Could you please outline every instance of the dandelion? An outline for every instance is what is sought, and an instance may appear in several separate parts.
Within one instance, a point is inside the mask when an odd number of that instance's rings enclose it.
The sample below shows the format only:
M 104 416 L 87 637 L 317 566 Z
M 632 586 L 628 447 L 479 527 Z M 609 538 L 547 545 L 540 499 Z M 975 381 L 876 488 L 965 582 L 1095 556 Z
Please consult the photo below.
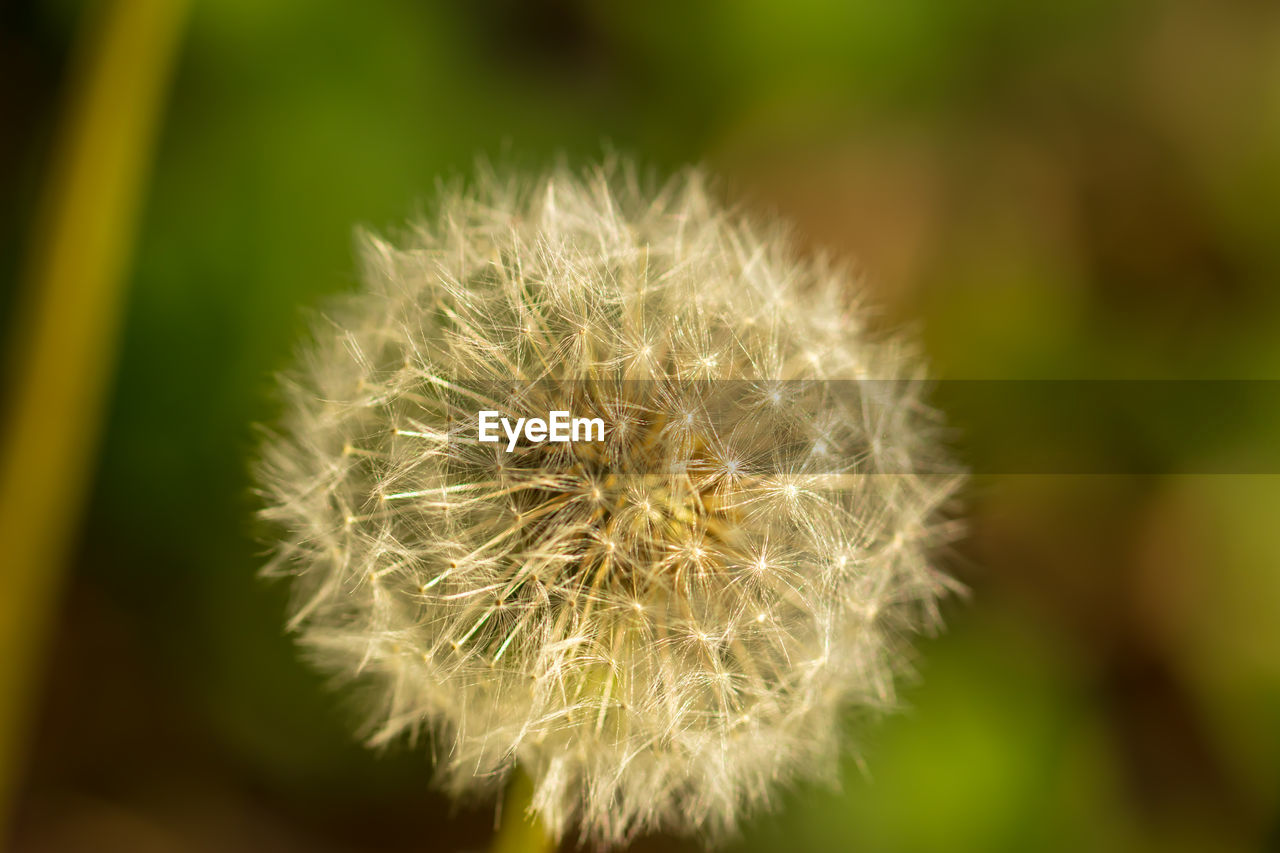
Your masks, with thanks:
M 362 235 L 363 287 L 321 322 L 285 385 L 283 428 L 267 441 L 260 470 L 266 517 L 282 532 L 269 571 L 293 577 L 292 630 L 321 669 L 366 685 L 371 745 L 430 736 L 442 786 L 459 795 L 494 790 L 518 764 L 533 782 L 531 807 L 553 834 L 609 847 L 656 828 L 720 839 L 791 780 L 832 775 L 839 751 L 839 715 L 848 707 L 890 709 L 911 633 L 937 624 L 936 602 L 951 582 L 931 565 L 929 553 L 955 532 L 943 513 L 960 481 L 939 452 L 935 419 L 923 401 L 919 360 L 901 341 L 876 339 L 865 328 L 855 280 L 835 264 L 798 260 L 783 233 L 716 206 L 697 170 L 648 192 L 631 168 L 613 164 L 579 175 L 561 166 L 534 180 L 485 173 L 475 185 L 443 190 L 434 215 L 396 242 Z M 597 417 L 608 426 L 602 441 L 479 441 L 476 422 L 482 410 L 529 418 L 561 410 Z

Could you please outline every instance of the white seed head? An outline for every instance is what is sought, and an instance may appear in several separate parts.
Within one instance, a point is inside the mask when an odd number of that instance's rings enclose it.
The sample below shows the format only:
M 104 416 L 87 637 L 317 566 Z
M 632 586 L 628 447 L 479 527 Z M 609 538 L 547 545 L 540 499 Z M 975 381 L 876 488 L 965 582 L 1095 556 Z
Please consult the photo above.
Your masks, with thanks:
M 798 260 L 784 235 L 716 206 L 696 170 L 648 192 L 628 166 L 607 165 L 581 176 L 559 167 L 534 180 L 486 174 L 473 186 L 443 190 L 433 219 L 415 224 L 399 244 L 363 236 L 364 286 L 320 324 L 285 387 L 284 427 L 265 446 L 260 475 L 268 517 L 282 532 L 271 570 L 293 576 L 292 626 L 322 669 L 367 684 L 372 744 L 430 733 L 442 784 L 457 794 L 493 789 L 518 763 L 534 781 L 533 808 L 558 838 L 575 826 L 581 840 L 610 846 L 651 828 L 722 838 L 789 779 L 830 775 L 837 760 L 841 709 L 890 707 L 910 634 L 935 623 L 937 599 L 950 582 L 929 563 L 928 551 L 955 531 L 940 513 L 960 483 L 940 456 L 916 358 L 900 341 L 873 340 L 862 324 L 855 279 L 830 263 Z M 607 422 L 603 443 L 477 442 L 476 413 L 487 408 L 514 417 L 566 410 Z

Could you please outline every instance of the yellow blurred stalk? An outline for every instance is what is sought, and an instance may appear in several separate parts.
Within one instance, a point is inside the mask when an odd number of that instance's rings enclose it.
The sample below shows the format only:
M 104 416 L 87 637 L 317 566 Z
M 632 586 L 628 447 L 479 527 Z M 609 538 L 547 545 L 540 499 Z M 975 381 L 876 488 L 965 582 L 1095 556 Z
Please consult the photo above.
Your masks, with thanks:
M 61 584 L 62 567 L 76 538 L 82 507 L 93 471 L 104 406 L 113 372 L 126 278 L 141 200 L 187 4 L 184 0 L 91 0 L 71 69 L 69 89 L 44 192 L 33 228 L 24 279 L 9 338 L 6 421 L 0 428 L 0 846 L 8 835 L 14 797 L 24 764 L 32 711 Z
M 548 853 L 556 846 L 537 817 L 529 812 L 533 794 L 533 783 L 526 773 L 518 768 L 513 772 L 509 782 L 502 811 L 500 828 L 491 848 L 492 853 Z

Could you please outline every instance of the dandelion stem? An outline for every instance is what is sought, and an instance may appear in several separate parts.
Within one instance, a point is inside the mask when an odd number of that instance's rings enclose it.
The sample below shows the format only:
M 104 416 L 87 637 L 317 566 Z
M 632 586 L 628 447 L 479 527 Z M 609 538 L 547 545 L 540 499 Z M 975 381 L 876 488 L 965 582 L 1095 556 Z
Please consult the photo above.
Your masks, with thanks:
M 492 853 L 547 853 L 555 848 L 554 843 L 539 819 L 529 811 L 533 793 L 533 784 L 527 774 L 518 769 L 512 774 L 503 807 L 500 826 L 491 849 Z

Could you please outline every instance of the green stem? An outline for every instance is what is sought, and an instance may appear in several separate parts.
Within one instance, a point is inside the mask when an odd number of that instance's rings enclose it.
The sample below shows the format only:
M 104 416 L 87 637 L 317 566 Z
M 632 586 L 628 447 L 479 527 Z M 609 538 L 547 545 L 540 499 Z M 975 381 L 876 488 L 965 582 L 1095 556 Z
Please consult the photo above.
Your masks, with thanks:
M 546 831 L 541 822 L 530 810 L 533 793 L 533 783 L 525 773 L 517 769 L 512 775 L 506 795 L 499 829 L 492 846 L 492 853 L 548 853 L 555 848 L 554 841 Z
M 4 846 L 8 819 L 24 760 L 26 734 L 62 575 L 87 490 L 116 349 L 123 291 L 139 208 L 186 7 L 184 0 L 116 0 L 93 5 L 73 61 L 68 95 L 35 225 L 10 339 L 7 418 L 0 433 L 0 599 L 0 846 Z

